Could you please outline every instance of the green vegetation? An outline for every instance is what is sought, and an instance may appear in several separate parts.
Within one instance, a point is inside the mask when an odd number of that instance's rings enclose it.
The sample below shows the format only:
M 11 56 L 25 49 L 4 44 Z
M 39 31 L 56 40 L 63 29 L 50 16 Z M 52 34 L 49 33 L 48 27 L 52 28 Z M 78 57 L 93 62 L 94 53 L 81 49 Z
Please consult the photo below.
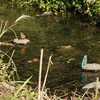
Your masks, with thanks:
M 0 0 L 1 4 L 8 4 L 8 7 L 23 9 L 27 10 L 28 11 L 35 11 L 39 10 L 43 12 L 46 11 L 51 11 L 56 14 L 61 13 L 62 15 L 67 13 L 68 12 L 77 13 L 75 14 L 79 13 L 80 15 L 84 15 L 86 14 L 90 16 L 92 16 L 99 15 L 100 13 L 100 0 L 8 0 L 10 1 L 6 0 L 2 1 L 2 0 L 1 1 Z

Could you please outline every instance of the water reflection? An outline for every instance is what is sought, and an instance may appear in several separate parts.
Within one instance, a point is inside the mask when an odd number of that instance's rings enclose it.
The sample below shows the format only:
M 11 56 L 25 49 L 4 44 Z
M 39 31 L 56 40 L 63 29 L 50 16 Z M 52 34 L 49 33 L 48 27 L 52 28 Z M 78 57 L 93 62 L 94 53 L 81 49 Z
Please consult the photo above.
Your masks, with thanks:
M 100 79 L 100 72 L 82 72 L 81 79 L 82 84 L 85 85 L 88 83 L 93 82 L 95 81 L 98 76 Z
M 20 53 L 21 55 L 25 55 L 28 51 L 27 49 L 29 49 L 25 46 L 20 49 Z

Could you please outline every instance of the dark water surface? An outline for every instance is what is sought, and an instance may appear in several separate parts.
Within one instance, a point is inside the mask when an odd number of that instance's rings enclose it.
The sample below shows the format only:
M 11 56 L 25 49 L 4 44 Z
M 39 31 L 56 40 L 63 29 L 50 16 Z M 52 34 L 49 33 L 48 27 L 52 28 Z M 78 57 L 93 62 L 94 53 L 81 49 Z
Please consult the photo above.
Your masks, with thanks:
M 40 52 L 40 48 L 44 48 L 43 70 L 43 77 L 44 77 L 49 56 L 52 54 L 53 55 L 52 60 L 53 64 L 50 68 L 50 69 L 47 81 L 47 87 L 49 88 L 56 89 L 60 90 L 59 89 L 63 90 L 69 88 L 74 88 L 72 89 L 78 88 L 84 84 L 85 84 L 91 81 L 95 81 L 96 77 L 100 75 L 100 73 L 83 73 L 80 66 L 81 64 L 82 57 L 86 54 L 88 55 L 88 59 L 90 63 L 93 62 L 100 63 L 100 29 L 96 27 L 93 24 L 79 21 L 78 19 L 72 16 L 68 17 L 66 24 L 64 18 L 59 17 L 55 16 L 48 16 L 38 17 L 33 15 L 32 19 L 23 20 L 17 23 L 13 28 L 19 37 L 20 32 L 24 32 L 26 34 L 27 38 L 31 41 L 29 45 L 23 46 L 16 45 L 16 47 L 0 47 L 3 50 L 7 52 L 12 52 L 14 48 L 15 50 L 15 54 L 13 58 L 16 64 L 21 81 L 22 80 L 26 80 L 29 76 L 33 75 L 33 81 L 34 85 L 37 85 L 38 77 L 39 64 Z M 23 14 L 29 14 L 26 12 L 24 12 L 6 9 L 0 8 L 0 20 L 8 20 L 9 25 L 13 24 L 16 18 Z M 11 41 L 14 37 L 12 33 L 8 32 L 3 36 L 1 40 L 5 42 L 6 41 Z

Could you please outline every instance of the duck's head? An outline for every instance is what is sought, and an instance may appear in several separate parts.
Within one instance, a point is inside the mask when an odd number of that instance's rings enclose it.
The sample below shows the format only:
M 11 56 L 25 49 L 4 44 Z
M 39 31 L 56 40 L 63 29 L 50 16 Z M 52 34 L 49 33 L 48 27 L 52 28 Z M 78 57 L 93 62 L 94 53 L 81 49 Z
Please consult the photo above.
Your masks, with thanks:
M 84 69 L 84 68 L 87 64 L 87 55 L 84 55 L 81 65 L 81 68 Z
M 26 36 L 22 31 L 20 34 L 20 38 L 23 39 L 27 38 L 26 37 Z

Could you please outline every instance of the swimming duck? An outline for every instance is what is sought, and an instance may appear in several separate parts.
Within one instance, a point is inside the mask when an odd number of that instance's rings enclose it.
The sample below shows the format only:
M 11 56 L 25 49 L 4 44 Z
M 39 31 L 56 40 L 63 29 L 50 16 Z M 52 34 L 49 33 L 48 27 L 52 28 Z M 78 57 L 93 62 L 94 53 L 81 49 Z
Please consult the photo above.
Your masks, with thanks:
M 100 64 L 94 63 L 87 64 L 87 56 L 86 54 L 83 58 L 82 62 L 81 67 L 83 70 L 92 71 L 98 71 L 99 70 L 100 72 Z
M 89 89 L 97 87 L 96 86 L 96 82 L 91 82 L 93 83 L 90 83 L 84 86 L 83 89 Z M 97 86 L 100 90 L 100 83 L 99 81 Z
M 14 43 L 19 44 L 25 45 L 29 43 L 30 41 L 31 40 L 27 39 L 25 34 L 21 32 L 20 34 L 21 38 L 20 39 L 16 38 L 13 40 Z
M 100 89 L 100 82 L 98 77 L 97 76 L 96 82 L 92 82 L 90 83 L 85 85 L 82 89 L 89 89 L 96 88 Z
M 48 12 L 45 12 L 41 14 L 35 15 L 38 16 L 50 16 L 54 14 L 50 11 L 46 11 Z

